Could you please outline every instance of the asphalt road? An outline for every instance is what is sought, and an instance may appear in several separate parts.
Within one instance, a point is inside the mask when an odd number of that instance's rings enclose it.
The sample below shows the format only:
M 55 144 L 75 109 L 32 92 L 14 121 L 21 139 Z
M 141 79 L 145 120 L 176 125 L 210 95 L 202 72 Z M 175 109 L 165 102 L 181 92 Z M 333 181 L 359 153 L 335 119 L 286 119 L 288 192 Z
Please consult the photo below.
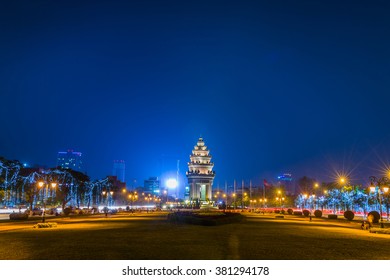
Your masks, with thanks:
M 390 259 L 390 235 L 373 234 L 360 229 L 360 223 L 344 221 L 330 221 L 326 219 L 314 219 L 311 223 L 308 219 L 288 216 L 284 219 L 276 219 L 273 215 L 247 214 L 246 222 L 211 227 L 167 223 L 165 215 L 144 214 L 142 215 L 117 215 L 107 218 L 103 216 L 66 218 L 57 218 L 52 220 L 58 222 L 58 227 L 51 229 L 32 229 L 34 221 L 22 222 L 10 222 L 0 221 L 0 259 L 111 259 L 115 260 L 126 259 L 184 259 L 233 259 L 296 260 L 311 259 L 315 260 L 362 259 L 368 260 Z

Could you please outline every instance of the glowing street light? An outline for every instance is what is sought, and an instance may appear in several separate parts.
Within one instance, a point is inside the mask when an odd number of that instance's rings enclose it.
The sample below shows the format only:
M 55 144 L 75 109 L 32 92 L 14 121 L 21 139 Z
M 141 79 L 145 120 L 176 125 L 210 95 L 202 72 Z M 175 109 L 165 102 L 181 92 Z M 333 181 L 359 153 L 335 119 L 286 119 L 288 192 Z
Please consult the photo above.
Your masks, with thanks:
M 173 189 L 177 187 L 177 180 L 172 178 L 168 179 L 166 182 L 166 186 L 169 188 Z
M 170 178 L 166 181 L 166 185 L 167 189 L 163 192 L 166 197 L 166 203 L 168 203 L 168 189 L 174 189 L 176 188 L 178 184 L 176 179 L 172 178 Z
M 103 197 L 106 196 L 106 200 L 107 208 L 109 207 L 109 199 L 111 195 L 111 204 L 113 200 L 113 196 L 114 192 L 112 191 L 106 192 L 108 191 L 102 191 L 102 195 Z M 106 212 L 106 217 L 107 215 L 107 210 Z
M 46 183 L 42 181 L 39 181 L 38 184 L 39 188 L 41 188 L 45 185 L 46 185 L 45 192 L 43 190 L 43 206 L 42 219 L 42 223 L 45 223 L 45 220 L 46 204 L 48 196 L 49 188 L 49 183 Z M 57 183 L 55 182 L 51 182 L 50 185 L 53 188 L 51 189 L 55 189 L 57 185 Z

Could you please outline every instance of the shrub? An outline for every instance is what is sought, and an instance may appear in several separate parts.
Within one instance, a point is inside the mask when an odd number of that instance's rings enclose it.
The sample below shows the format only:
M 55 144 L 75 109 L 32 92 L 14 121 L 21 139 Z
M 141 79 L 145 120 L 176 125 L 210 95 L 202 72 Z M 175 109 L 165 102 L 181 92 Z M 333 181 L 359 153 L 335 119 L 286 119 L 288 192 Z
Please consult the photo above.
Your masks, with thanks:
M 293 214 L 298 216 L 302 216 L 303 212 L 302 214 L 302 211 L 294 211 Z
M 286 211 L 285 210 L 281 210 L 280 213 L 281 214 L 285 214 Z
M 372 211 L 368 213 L 368 220 L 373 223 L 378 223 L 380 219 L 380 214 L 376 211 Z M 372 216 L 371 218 L 369 217 Z
M 72 209 L 68 207 L 66 208 L 64 208 L 63 213 L 66 217 L 67 216 L 72 212 Z
M 328 219 L 337 219 L 338 217 L 338 215 L 333 214 L 329 214 L 328 217 Z
M 302 212 L 305 217 L 308 217 L 310 215 L 310 211 L 305 209 L 305 210 L 302 211 Z
M 276 210 L 278 209 L 274 210 L 274 213 L 278 213 L 276 214 L 280 213 L 280 210 Z
M 26 213 L 12 213 L 9 216 L 11 221 L 12 220 L 27 220 L 28 218 L 28 214 Z
M 355 215 L 354 214 L 353 212 L 348 210 L 349 211 L 345 211 L 344 213 L 344 217 L 348 220 L 351 221 L 353 220 Z
M 291 215 L 294 213 L 293 208 L 292 210 L 291 208 L 287 210 L 287 212 L 290 216 Z
M 317 209 L 317 210 L 314 211 L 314 216 L 317 218 L 321 218 L 322 216 L 322 211 Z
M 36 223 L 38 224 L 34 225 L 34 228 L 50 228 L 57 227 L 57 223 L 53 222 L 49 222 L 47 223 Z

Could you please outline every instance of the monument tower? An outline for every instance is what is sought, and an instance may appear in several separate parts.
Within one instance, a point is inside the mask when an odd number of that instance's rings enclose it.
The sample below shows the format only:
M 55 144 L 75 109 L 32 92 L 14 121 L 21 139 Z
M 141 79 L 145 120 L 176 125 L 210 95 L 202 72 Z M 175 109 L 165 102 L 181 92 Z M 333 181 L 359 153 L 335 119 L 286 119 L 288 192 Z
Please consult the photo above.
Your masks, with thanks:
M 190 161 L 188 164 L 188 171 L 185 173 L 188 179 L 189 191 L 189 197 L 191 201 L 212 201 L 212 189 L 213 181 L 215 176 L 215 172 L 213 171 L 214 163 L 211 162 L 211 156 L 207 147 L 204 142 L 202 137 L 200 137 L 197 143 L 194 147 L 190 156 Z

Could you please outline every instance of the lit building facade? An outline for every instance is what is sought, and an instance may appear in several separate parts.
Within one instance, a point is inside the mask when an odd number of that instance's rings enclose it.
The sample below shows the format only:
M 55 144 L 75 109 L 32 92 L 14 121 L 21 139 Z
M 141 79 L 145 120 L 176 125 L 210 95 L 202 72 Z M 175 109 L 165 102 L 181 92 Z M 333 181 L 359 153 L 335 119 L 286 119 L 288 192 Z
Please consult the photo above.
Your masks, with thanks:
M 149 177 L 149 179 L 145 180 L 144 179 L 144 183 L 143 192 L 153 195 L 157 195 L 156 196 L 160 195 L 160 182 L 158 178 L 159 177 Z
M 113 176 L 116 176 L 119 181 L 124 182 L 125 182 L 125 161 L 123 160 L 114 160 L 113 167 Z
M 190 161 L 188 164 L 188 171 L 185 173 L 188 179 L 189 191 L 189 199 L 192 201 L 198 200 L 199 201 L 212 201 L 212 188 L 213 182 L 215 175 L 215 171 L 213 171 L 214 163 L 211 162 L 211 156 L 209 151 L 203 140 L 204 139 L 200 137 L 192 152 L 190 156 Z
M 82 153 L 80 152 L 76 152 L 72 150 L 68 150 L 65 152 L 61 152 L 63 151 L 58 152 L 57 157 L 57 166 L 58 166 L 65 169 L 71 169 L 77 171 L 82 171 Z

